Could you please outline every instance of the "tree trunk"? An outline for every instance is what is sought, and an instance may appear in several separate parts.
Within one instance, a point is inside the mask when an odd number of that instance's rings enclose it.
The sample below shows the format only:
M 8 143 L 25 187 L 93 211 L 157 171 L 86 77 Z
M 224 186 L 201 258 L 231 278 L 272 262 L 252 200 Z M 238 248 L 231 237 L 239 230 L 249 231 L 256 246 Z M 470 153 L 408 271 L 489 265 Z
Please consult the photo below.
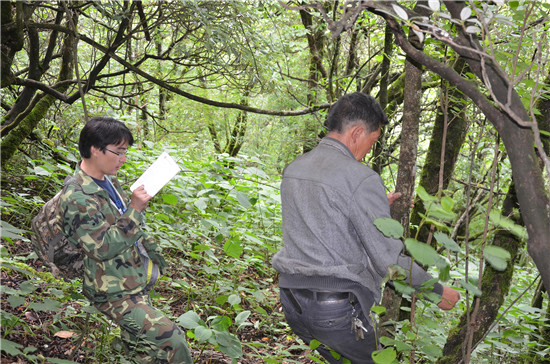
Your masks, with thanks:
M 388 26 L 386 26 L 385 33 L 383 58 L 381 66 L 380 90 L 378 97 L 381 107 L 389 117 L 387 108 L 388 104 L 389 71 L 391 62 L 391 56 L 393 48 L 393 35 Z M 372 169 L 379 174 L 382 172 L 383 165 L 385 164 L 386 158 L 382 153 L 385 145 L 386 126 L 382 126 L 381 130 L 381 134 L 373 149 L 372 158 Z
M 39 121 L 43 118 L 50 106 L 52 106 L 56 100 L 53 96 L 49 95 L 42 96 L 38 95 L 34 97 L 38 100 L 34 105 L 29 113 L 22 119 L 20 123 L 3 138 L 1 144 L 1 166 L 3 170 L 19 146 L 31 133 L 37 125 Z M 77 39 L 72 35 L 67 35 L 64 41 L 62 52 L 62 61 L 58 77 L 58 81 L 68 80 L 72 79 L 74 64 L 74 43 Z M 57 91 L 64 92 L 68 89 L 69 85 L 57 87 Z
M 309 53 L 309 73 L 307 85 L 307 106 L 309 107 L 318 102 L 318 94 L 321 89 L 318 84 L 320 78 L 327 78 L 327 73 L 322 62 L 325 49 L 325 35 L 321 28 L 313 25 L 313 17 L 307 10 L 300 10 L 300 17 L 305 28 L 309 30 L 307 37 Z M 303 134 L 303 144 L 302 148 L 304 153 L 308 152 L 316 146 L 318 142 L 318 137 L 320 124 L 317 118 L 313 115 L 305 117 L 305 122 Z
M 399 23 L 390 15 L 382 14 L 394 32 L 396 42 L 407 55 L 453 84 L 472 100 L 482 111 L 500 134 L 509 156 L 515 185 L 523 219 L 529 235 L 528 251 L 540 272 L 547 291 L 550 286 L 550 242 L 550 203 L 545 186 L 542 172 L 539 167 L 537 154 L 534 149 L 535 141 L 533 130 L 519 124 L 530 120 L 527 112 L 506 73 L 490 58 L 484 55 L 483 49 L 475 37 L 458 26 L 459 35 L 448 44 L 461 56 L 465 59 L 471 70 L 492 92 L 493 99 L 500 107 L 496 107 L 477 86 L 437 60 L 416 49 L 407 39 Z M 454 19 L 460 19 L 460 13 L 466 4 L 462 1 L 448 1 L 444 3 Z
M 419 185 L 423 187 L 430 195 L 436 195 L 440 188 L 443 190 L 448 187 L 462 145 L 466 134 L 467 126 L 467 122 L 463 110 L 465 105 L 463 100 L 464 96 L 460 91 L 445 82 L 447 86 L 441 89 L 441 94 L 448 97 L 440 97 L 440 106 L 437 113 L 424 165 L 421 174 Z M 411 215 L 411 222 L 413 226 L 419 226 L 422 219 L 421 214 L 425 214 L 426 210 L 421 199 L 417 198 L 414 205 Z M 419 231 L 413 233 L 418 241 L 428 242 L 430 227 L 428 224 L 423 224 Z M 460 59 L 456 61 L 455 70 L 460 73 L 464 72 L 465 62 Z M 444 152 L 443 165 L 441 165 L 441 155 Z M 441 171 L 442 175 L 441 187 L 439 180 Z

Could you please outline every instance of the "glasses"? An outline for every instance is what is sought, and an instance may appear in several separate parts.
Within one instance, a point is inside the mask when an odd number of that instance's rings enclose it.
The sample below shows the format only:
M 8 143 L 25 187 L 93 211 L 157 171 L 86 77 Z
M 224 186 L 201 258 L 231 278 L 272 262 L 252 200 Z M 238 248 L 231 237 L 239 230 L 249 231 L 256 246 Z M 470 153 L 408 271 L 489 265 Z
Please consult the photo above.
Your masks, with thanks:
M 121 152 L 116 152 L 111 150 L 107 148 L 104 149 L 116 155 L 120 158 L 121 158 L 127 154 L 128 152 L 128 150 L 125 150 Z

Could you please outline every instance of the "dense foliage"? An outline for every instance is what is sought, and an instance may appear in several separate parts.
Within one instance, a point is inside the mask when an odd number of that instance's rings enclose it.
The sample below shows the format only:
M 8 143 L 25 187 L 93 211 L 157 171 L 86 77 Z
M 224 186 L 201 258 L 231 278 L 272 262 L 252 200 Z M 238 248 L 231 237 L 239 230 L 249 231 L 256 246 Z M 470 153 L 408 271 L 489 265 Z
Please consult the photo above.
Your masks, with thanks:
M 548 46 L 549 6 L 546 2 L 513 1 L 473 2 L 381 2 L 350 17 L 351 5 L 344 10 L 344 1 L 315 1 L 283 4 L 273 1 L 170 1 L 38 2 L 2 1 L 2 151 L 1 340 L 2 360 L 34 362 L 130 362 L 133 356 L 122 353 L 117 329 L 80 295 L 80 281 L 58 281 L 40 265 L 29 244 L 30 221 L 41 205 L 57 191 L 80 157 L 75 147 L 83 120 L 94 115 L 114 116 L 131 128 L 137 140 L 119 177 L 128 187 L 164 149 L 176 158 L 183 171 L 152 200 L 147 211 L 147 230 L 161 242 L 171 269 L 155 289 L 152 300 L 186 329 L 193 356 L 200 362 L 323 362 L 311 348 L 304 346 L 288 328 L 278 302 L 277 275 L 269 262 L 282 243 L 279 191 L 280 175 L 285 165 L 317 142 L 324 132 L 322 125 L 329 104 L 345 92 L 360 90 L 379 97 L 390 119 L 381 143 L 365 162 L 379 170 L 389 190 L 400 187 L 399 169 L 407 163 L 401 155 L 404 120 L 417 105 L 420 113 L 412 118 L 419 132 L 410 180 L 416 200 L 410 225 L 404 226 L 394 220 L 376 222 L 383 232 L 402 238 L 408 252 L 441 280 L 461 291 L 462 299 L 456 309 L 444 313 L 429 301 L 430 294 L 413 294 L 396 269 L 390 276 L 403 299 L 394 317 L 381 306 L 374 307 L 372 314 L 391 318 L 382 325 L 390 330 L 380 339 L 385 349 L 377 353 L 377 363 L 445 361 L 455 347 L 473 363 L 541 362 L 550 359 L 550 304 L 540 277 L 543 267 L 527 249 L 528 234 L 516 196 L 518 168 L 510 157 L 519 154 L 538 156 L 541 168 L 520 175 L 536 187 L 541 176 L 545 184 L 534 205 L 548 201 L 549 179 L 541 144 L 547 142 L 550 129 Z M 505 138 L 507 122 L 517 121 L 519 103 L 532 122 L 522 126 L 532 134 L 531 145 L 518 138 L 519 152 Z M 425 61 L 416 105 L 407 104 L 405 64 Z M 480 40 L 477 53 L 486 56 L 480 70 L 460 63 L 470 45 L 460 41 L 470 37 Z M 402 29 L 413 29 L 407 38 L 439 64 L 421 57 L 402 44 Z M 510 89 L 494 87 L 490 67 L 496 65 L 501 78 L 510 82 Z M 431 10 L 430 24 L 414 14 Z M 513 95 L 509 104 L 501 103 L 500 92 Z M 387 25 L 391 27 L 397 44 L 389 41 Z M 496 108 L 504 125 L 493 123 Z M 548 209 L 539 214 L 548 221 Z

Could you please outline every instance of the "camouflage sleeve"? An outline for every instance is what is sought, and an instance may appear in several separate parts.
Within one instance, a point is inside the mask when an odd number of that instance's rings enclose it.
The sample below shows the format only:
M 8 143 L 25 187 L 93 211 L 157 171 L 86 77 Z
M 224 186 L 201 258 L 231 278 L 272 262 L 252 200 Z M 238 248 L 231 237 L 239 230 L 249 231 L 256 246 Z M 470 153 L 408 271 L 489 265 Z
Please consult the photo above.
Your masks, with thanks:
M 138 240 L 147 235 L 141 230 L 142 217 L 140 213 L 131 207 L 120 217 L 111 212 L 110 208 L 102 210 L 97 198 L 71 188 L 61 197 L 61 205 L 63 209 L 64 219 L 63 225 L 65 233 L 75 241 L 80 243 L 86 254 L 100 261 L 111 259 L 127 249 Z

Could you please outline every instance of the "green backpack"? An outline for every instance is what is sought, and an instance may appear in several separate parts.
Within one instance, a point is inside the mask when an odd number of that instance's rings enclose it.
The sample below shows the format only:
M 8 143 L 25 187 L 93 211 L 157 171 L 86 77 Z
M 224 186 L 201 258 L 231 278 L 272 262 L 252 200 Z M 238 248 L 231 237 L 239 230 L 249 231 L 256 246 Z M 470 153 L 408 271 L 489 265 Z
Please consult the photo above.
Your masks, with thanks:
M 45 266 L 48 267 L 54 276 L 59 279 L 71 280 L 75 278 L 81 278 L 83 274 L 83 252 L 78 246 L 69 241 L 62 228 L 63 213 L 60 209 L 60 198 L 70 184 L 76 184 L 76 177 L 70 176 L 65 179 L 65 183 L 63 189 L 56 194 L 53 198 L 46 202 L 32 221 L 32 229 L 31 242 L 34 250 Z

